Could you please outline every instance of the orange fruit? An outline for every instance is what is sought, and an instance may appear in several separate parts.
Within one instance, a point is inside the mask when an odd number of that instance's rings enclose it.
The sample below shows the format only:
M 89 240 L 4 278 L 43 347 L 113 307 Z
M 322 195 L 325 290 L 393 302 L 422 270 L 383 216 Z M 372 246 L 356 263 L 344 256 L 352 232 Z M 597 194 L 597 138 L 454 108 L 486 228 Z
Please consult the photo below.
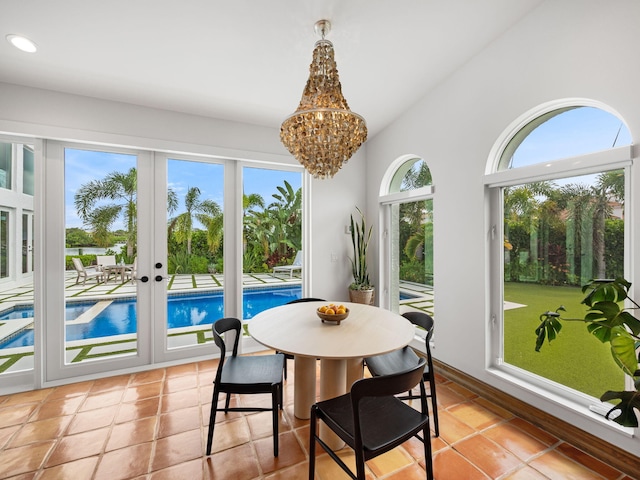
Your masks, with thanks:
M 345 308 L 343 308 L 339 307 L 336 311 L 337 314 L 345 314 L 346 312 Z
M 325 313 L 327 309 L 327 307 L 326 306 L 322 306 L 317 310 L 321 313 Z
M 328 315 L 334 315 L 335 313 L 335 312 L 332 308 L 328 308 L 324 313 Z

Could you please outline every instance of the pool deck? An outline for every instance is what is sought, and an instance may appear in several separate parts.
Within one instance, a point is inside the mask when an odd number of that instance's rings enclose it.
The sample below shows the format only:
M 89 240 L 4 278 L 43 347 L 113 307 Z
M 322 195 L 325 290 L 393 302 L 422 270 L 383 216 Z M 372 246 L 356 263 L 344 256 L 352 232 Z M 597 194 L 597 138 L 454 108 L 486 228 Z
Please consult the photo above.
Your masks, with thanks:
M 69 301 L 97 301 L 96 305 L 73 322 L 88 322 L 93 318 L 114 299 L 128 297 L 136 297 L 136 284 L 130 280 L 123 283 L 112 280 L 106 283 L 96 283 L 93 279 L 84 285 L 76 283 L 76 272 L 68 272 L 65 276 L 65 298 Z M 126 355 L 135 350 L 135 334 L 106 337 L 102 343 L 95 339 L 67 342 L 67 362 L 73 363 L 105 356 Z M 170 276 L 168 283 L 168 294 L 190 293 L 221 290 L 224 285 L 223 274 L 186 274 Z M 400 301 L 400 313 L 410 310 L 425 311 L 433 316 L 433 287 L 405 282 L 400 282 L 400 290 L 414 297 Z M 33 369 L 33 346 L 0 349 L 0 373 Z M 211 340 L 210 328 L 189 327 L 172 330 L 168 338 L 168 346 L 172 348 L 206 342 Z M 273 275 L 269 273 L 243 274 L 243 287 L 298 285 L 302 282 L 300 277 L 290 277 L 286 275 Z M 33 304 L 33 285 L 24 285 L 0 291 L 0 312 L 15 306 Z M 0 341 L 21 332 L 24 328 L 33 328 L 33 318 L 0 322 Z

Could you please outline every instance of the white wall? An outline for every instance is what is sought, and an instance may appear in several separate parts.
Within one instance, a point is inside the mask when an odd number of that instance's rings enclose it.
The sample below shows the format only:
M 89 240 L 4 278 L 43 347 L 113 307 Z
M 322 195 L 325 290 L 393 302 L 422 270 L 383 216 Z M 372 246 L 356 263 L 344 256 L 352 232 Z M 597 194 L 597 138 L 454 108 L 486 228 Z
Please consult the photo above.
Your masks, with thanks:
M 518 117 L 537 105 L 560 99 L 578 97 L 596 100 L 609 105 L 625 120 L 633 138 L 640 139 L 640 63 L 638 59 L 638 21 L 640 17 L 640 3 L 635 0 L 548 0 L 508 31 L 485 50 L 417 103 L 391 126 L 367 143 L 367 207 L 370 218 L 377 209 L 377 197 L 383 172 L 396 157 L 409 153 L 425 158 L 432 171 L 436 193 L 434 204 L 434 232 L 436 294 L 437 344 L 434 354 L 439 360 L 555 414 L 630 451 L 639 452 L 640 441 L 612 431 L 598 422 L 567 411 L 563 406 L 532 394 L 487 372 L 487 281 L 487 232 L 485 196 L 483 177 L 491 148 L 503 131 Z M 633 237 L 637 238 L 640 222 L 636 213 L 627 224 L 634 226 Z M 632 174 L 637 193 L 640 177 L 636 167 Z M 634 285 L 637 299 L 639 291 L 637 279 Z
M 355 206 L 365 207 L 365 146 L 361 148 L 331 180 L 314 180 L 312 185 L 313 227 L 311 234 L 311 243 L 313 259 L 313 296 L 330 300 L 349 301 L 348 287 L 352 280 L 350 260 L 353 256 L 350 234 L 345 233 L 345 227 L 350 224 L 350 214 L 356 214 Z M 335 261 L 332 261 L 332 254 L 335 254 Z

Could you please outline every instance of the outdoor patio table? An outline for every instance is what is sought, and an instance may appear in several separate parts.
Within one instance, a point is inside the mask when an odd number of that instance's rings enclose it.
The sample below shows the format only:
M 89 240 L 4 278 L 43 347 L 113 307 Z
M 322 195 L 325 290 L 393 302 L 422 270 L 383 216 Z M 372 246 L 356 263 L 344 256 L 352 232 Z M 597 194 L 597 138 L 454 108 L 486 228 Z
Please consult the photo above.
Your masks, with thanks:
M 285 305 L 265 310 L 248 321 L 249 334 L 258 342 L 270 348 L 294 355 L 295 369 L 294 394 L 294 413 L 297 418 L 309 419 L 311 406 L 316 400 L 316 359 L 320 359 L 320 400 L 336 397 L 347 392 L 355 381 L 363 376 L 363 358 L 389 352 L 407 346 L 415 335 L 415 327 L 401 315 L 374 306 L 352 303 L 343 303 L 350 311 L 349 317 L 338 324 L 332 323 L 323 323 L 316 313 L 316 308 L 332 302 L 305 302 Z M 341 441 L 337 436 L 332 438 L 321 430 L 321 434 L 338 449 Z
M 121 278 L 121 283 L 124 283 L 125 279 L 125 273 L 132 270 L 133 265 L 121 264 L 123 265 L 106 265 L 102 267 L 106 275 L 107 280 L 111 273 L 114 273 L 114 278 L 118 279 L 116 278 L 119 273 Z

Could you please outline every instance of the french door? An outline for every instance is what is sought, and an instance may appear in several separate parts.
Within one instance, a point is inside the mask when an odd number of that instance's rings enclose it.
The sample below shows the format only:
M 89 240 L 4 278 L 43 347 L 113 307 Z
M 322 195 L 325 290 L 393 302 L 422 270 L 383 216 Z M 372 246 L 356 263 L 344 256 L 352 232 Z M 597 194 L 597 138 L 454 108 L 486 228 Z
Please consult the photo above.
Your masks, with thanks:
M 43 257 L 45 274 L 42 298 L 44 337 L 36 335 L 36 351 L 42 350 L 44 357 L 42 377 L 46 382 L 138 367 L 152 361 L 151 341 L 154 283 L 148 281 L 152 259 L 151 236 L 154 226 L 150 207 L 153 203 L 153 164 L 151 153 L 47 142 L 45 146 L 44 179 L 45 184 Z M 122 276 L 110 274 L 110 265 L 133 265 L 133 259 L 145 282 L 128 278 L 126 285 Z M 97 254 L 101 255 L 102 263 L 98 263 Z
M 206 189 L 215 187 L 222 197 L 224 182 L 224 165 L 183 158 L 172 158 L 158 153 L 46 142 L 45 183 L 43 258 L 46 270 L 42 300 L 43 335 L 35 335 L 45 358 L 43 376 L 45 382 L 131 369 L 144 365 L 211 354 L 211 344 L 197 341 L 204 337 L 187 324 L 177 327 L 168 323 L 167 282 L 183 281 L 188 286 L 195 281 L 187 261 L 178 246 L 168 255 L 168 230 L 180 228 L 180 239 L 190 238 L 190 229 L 207 221 L 207 208 L 212 202 L 205 201 Z M 94 247 L 73 248 L 74 243 L 87 244 L 89 236 Z M 222 222 L 222 205 L 218 216 L 215 221 Z M 187 305 L 189 315 L 198 314 Z

